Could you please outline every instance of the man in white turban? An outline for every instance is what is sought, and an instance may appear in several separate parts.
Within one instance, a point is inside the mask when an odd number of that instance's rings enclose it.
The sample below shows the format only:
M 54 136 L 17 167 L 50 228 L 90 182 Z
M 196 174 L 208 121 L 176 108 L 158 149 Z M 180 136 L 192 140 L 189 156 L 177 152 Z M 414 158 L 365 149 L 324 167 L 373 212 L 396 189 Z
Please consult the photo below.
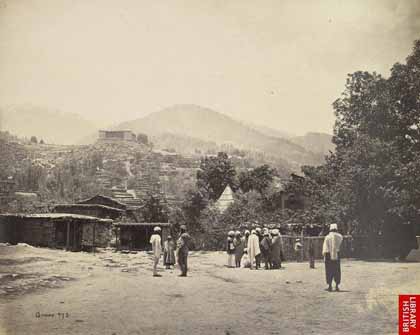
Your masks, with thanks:
M 160 258 L 162 252 L 161 239 L 160 235 L 161 229 L 160 227 L 154 227 L 154 232 L 150 238 L 150 242 L 152 246 L 153 256 L 154 257 L 153 274 L 154 277 L 161 277 L 161 275 L 157 273 L 157 266 L 159 262 Z
M 322 252 L 324 257 L 326 274 L 326 281 L 328 285 L 327 291 L 332 291 L 332 282 L 334 279 L 336 286 L 336 291 L 339 291 L 339 285 L 341 281 L 341 277 L 340 254 L 339 256 L 340 249 L 343 239 L 342 234 L 338 233 L 338 229 L 337 224 L 331 224 L 329 234 L 325 237 L 323 245 L 323 250 Z
M 250 235 L 248 239 L 248 243 L 247 248 L 251 266 L 251 269 L 255 268 L 254 267 L 254 261 L 256 261 L 256 257 L 261 253 L 260 249 L 260 245 L 258 235 L 257 235 L 255 230 L 252 230 Z

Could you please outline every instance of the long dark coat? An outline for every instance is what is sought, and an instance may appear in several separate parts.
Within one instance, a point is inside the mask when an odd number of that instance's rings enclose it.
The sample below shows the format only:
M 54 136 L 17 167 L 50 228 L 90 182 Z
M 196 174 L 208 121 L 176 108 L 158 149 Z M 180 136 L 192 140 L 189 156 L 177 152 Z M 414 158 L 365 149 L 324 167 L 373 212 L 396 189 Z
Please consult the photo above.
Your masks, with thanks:
M 272 240 L 271 251 L 272 261 L 278 264 L 282 263 L 281 262 L 281 253 L 282 249 L 281 238 L 280 236 L 274 236 Z

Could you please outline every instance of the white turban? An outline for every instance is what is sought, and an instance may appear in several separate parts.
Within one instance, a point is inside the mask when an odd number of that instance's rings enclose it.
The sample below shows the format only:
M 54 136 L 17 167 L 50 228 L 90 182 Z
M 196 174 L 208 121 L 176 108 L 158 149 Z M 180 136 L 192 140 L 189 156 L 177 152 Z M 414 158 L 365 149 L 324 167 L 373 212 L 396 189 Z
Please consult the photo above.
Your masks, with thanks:
M 330 231 L 333 230 L 338 230 L 338 228 L 337 224 L 331 224 L 329 229 Z

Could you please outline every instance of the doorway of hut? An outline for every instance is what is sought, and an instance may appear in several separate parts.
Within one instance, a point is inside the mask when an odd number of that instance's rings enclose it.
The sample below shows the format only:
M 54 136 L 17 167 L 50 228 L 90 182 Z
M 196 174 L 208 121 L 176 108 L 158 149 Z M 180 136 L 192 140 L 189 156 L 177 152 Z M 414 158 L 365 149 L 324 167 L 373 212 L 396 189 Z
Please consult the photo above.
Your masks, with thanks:
M 56 247 L 73 251 L 77 251 L 81 250 L 82 231 L 82 227 L 81 225 L 71 221 L 67 221 L 63 222 L 55 222 L 55 235 Z
M 133 250 L 151 250 L 150 239 L 153 232 L 153 227 L 134 225 L 132 226 L 124 226 L 120 227 L 120 238 L 121 248 L 125 248 Z

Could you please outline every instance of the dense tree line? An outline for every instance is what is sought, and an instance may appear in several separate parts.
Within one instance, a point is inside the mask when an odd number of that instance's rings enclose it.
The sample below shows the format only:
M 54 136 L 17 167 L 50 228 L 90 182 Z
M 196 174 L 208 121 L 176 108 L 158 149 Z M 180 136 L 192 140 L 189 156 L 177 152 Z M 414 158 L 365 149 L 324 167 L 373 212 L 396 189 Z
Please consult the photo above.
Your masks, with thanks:
M 304 167 L 305 180 L 303 185 L 288 185 L 295 190 L 301 187 L 301 191 L 312 199 L 312 206 L 305 212 L 312 220 L 339 223 L 342 229 L 353 234 L 366 236 L 372 245 L 370 249 L 376 249 L 381 256 L 390 257 L 399 256 L 403 257 L 417 244 L 415 240 L 415 228 L 419 226 L 420 190 L 418 186 L 420 181 L 420 41 L 415 41 L 412 53 L 408 57 L 405 64 L 398 63 L 393 66 L 389 78 L 385 78 L 379 74 L 359 71 L 349 75 L 342 96 L 333 103 L 336 118 L 333 141 L 336 146 L 336 151 L 328 156 L 325 164 L 318 167 Z M 378 249 L 378 243 L 384 247 Z
M 365 255 L 388 257 L 400 256 L 404 258 L 411 249 L 416 247 L 415 233 L 420 221 L 420 118 L 420 41 L 415 41 L 412 53 L 407 57 L 405 65 L 398 63 L 393 66 L 389 77 L 385 78 L 379 74 L 359 71 L 348 75 L 343 93 L 333 104 L 336 118 L 333 141 L 337 149 L 328 155 L 324 165 L 301 167 L 305 178 L 291 178 L 285 185 L 285 193 L 303 196 L 307 201 L 304 209 L 298 208 L 293 211 L 280 211 L 280 192 L 271 188 L 275 171 L 268 166 L 261 166 L 247 171 L 237 172 L 226 154 L 220 153 L 216 156 L 203 159 L 197 178 L 197 189 L 188 194 L 183 206 L 184 220 L 197 225 L 202 229 L 213 227 L 235 226 L 240 222 L 250 221 L 263 223 L 282 222 L 292 219 L 296 222 L 325 224 L 338 223 L 341 231 L 366 238 Z M 207 205 L 215 201 L 227 185 L 236 191 L 236 202 L 222 215 Z

